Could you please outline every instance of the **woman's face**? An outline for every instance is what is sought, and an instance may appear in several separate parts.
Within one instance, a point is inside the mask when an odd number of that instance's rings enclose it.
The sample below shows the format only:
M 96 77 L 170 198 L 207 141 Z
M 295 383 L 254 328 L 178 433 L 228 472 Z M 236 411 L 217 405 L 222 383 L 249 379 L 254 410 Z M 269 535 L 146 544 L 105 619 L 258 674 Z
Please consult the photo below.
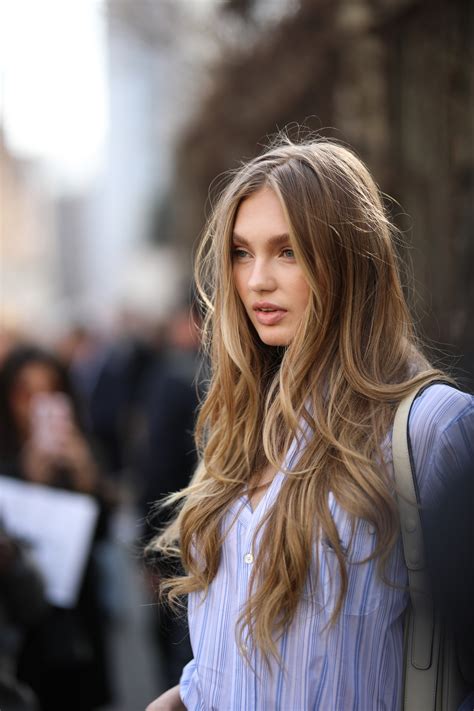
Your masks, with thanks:
M 10 407 L 14 421 L 20 432 L 25 436 L 29 435 L 31 426 L 31 405 L 34 398 L 39 394 L 56 392 L 59 388 L 58 378 L 54 370 L 46 364 L 39 362 L 32 362 L 23 366 L 17 375 L 10 394 Z
M 302 270 L 295 258 L 289 235 L 288 225 L 279 200 L 273 190 L 265 186 L 244 200 L 239 207 L 235 220 L 232 250 L 234 284 L 247 313 L 261 340 L 269 346 L 286 346 L 292 341 L 307 306 L 310 294 L 310 289 Z

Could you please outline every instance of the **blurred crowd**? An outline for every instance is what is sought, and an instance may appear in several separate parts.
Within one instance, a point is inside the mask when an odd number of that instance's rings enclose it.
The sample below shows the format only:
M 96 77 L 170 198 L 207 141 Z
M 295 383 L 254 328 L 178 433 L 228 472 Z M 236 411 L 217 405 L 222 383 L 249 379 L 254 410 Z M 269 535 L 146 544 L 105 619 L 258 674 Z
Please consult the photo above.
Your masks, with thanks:
M 15 520 L 20 524 L 26 510 L 4 512 L 0 479 L 0 708 L 4 711 L 85 711 L 111 708 L 116 693 L 106 639 L 114 619 L 114 601 L 117 597 L 111 526 L 125 499 L 132 502 L 142 529 L 137 527 L 136 550 L 141 550 L 163 523 L 165 514 L 154 512 L 153 502 L 185 486 L 196 464 L 192 433 L 198 400 L 196 380 L 200 364 L 198 353 L 198 313 L 186 303 L 157 328 L 139 331 L 128 315 L 115 337 L 106 337 L 84 326 L 75 327 L 54 343 L 37 343 L 26 335 L 0 334 L 0 478 L 85 496 L 93 498 L 98 512 L 75 604 L 61 605 L 51 599 L 41 566 L 35 556 L 35 540 L 25 540 L 7 522 Z M 151 624 L 159 672 L 166 685 L 174 685 L 190 654 L 185 623 L 157 605 Z M 157 572 L 144 559 L 140 569 L 152 595 Z

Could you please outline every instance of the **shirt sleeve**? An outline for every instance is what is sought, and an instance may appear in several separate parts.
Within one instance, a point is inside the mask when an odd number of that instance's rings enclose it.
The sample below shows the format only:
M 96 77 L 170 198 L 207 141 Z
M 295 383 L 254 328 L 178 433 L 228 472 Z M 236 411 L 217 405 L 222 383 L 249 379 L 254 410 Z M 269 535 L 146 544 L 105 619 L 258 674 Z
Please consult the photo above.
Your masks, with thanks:
M 197 667 L 194 657 L 184 667 L 180 679 L 179 685 L 180 689 L 179 690 L 181 699 L 186 708 L 189 708 L 189 698 L 193 690 L 194 678 L 197 672 L 196 667 Z

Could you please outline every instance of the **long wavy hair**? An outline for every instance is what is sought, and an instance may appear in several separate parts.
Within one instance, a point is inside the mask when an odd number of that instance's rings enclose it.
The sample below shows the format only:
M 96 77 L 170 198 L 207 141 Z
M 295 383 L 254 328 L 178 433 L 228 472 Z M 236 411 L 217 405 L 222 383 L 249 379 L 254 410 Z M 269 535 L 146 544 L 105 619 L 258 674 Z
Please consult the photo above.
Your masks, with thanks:
M 237 636 L 249 635 L 266 659 L 278 656 L 275 642 L 291 622 L 301 597 L 318 537 L 323 537 L 335 551 L 340 571 L 340 586 L 331 622 L 339 616 L 348 586 L 347 562 L 329 506 L 329 492 L 353 519 L 366 519 L 375 528 L 377 545 L 372 557 L 376 557 L 381 571 L 398 537 L 398 517 L 392 481 L 384 464 L 381 446 L 390 429 L 397 403 L 415 387 L 440 377 L 441 373 L 431 367 L 418 346 L 402 287 L 395 247 L 396 232 L 383 205 L 381 194 L 364 164 L 347 148 L 323 138 L 297 144 L 286 137 L 234 172 L 215 205 L 196 256 L 196 282 L 205 312 L 203 342 L 211 363 L 211 380 L 197 420 L 196 441 L 201 460 L 190 486 L 169 499 L 180 508 L 175 519 L 153 544 L 161 553 L 179 555 L 186 574 L 163 581 L 162 589 L 169 601 L 176 602 L 182 595 L 197 591 L 206 592 L 218 572 L 224 535 L 223 518 L 234 500 L 252 487 L 255 477 L 268 462 L 280 470 L 292 441 L 310 432 L 295 469 L 287 471 L 276 503 L 259 526 L 261 537 L 252 572 L 248 599 L 237 625 Z M 232 233 L 237 211 L 241 202 L 264 186 L 271 188 L 282 204 L 295 254 L 311 290 L 308 306 L 290 345 L 271 348 L 260 341 L 237 294 L 232 275 Z

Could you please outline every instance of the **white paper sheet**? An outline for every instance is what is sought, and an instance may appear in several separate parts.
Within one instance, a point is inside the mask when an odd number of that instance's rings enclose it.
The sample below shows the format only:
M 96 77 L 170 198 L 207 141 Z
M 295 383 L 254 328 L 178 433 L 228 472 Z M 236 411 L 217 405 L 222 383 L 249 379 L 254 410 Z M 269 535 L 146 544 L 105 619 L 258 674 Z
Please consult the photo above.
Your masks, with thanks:
M 96 500 L 90 496 L 13 479 L 0 475 L 0 522 L 8 533 L 25 540 L 31 547 L 31 556 L 36 562 L 44 578 L 47 596 L 50 602 L 58 606 L 68 608 L 76 604 L 99 512 Z

